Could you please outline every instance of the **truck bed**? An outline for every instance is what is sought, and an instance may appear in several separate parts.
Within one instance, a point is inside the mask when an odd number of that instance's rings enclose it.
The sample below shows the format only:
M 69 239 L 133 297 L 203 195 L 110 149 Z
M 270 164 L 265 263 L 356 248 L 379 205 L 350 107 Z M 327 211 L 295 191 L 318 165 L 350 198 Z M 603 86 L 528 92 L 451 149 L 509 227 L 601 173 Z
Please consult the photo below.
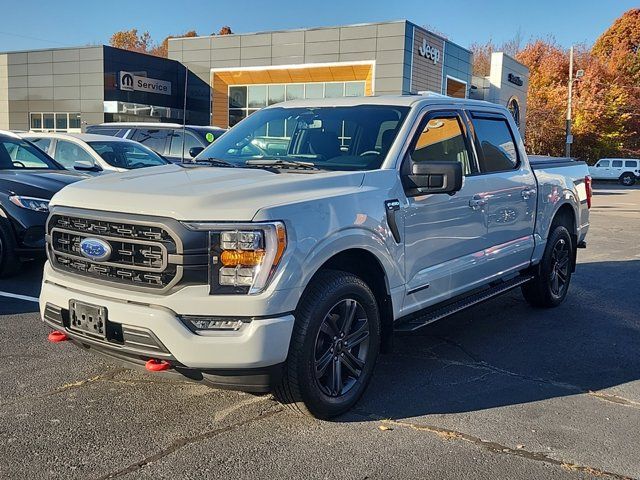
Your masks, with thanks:
M 531 166 L 534 170 L 542 168 L 549 168 L 571 166 L 582 165 L 586 165 L 586 163 L 582 161 L 578 161 L 572 158 L 568 157 L 557 157 L 538 155 L 529 155 L 528 158 Z

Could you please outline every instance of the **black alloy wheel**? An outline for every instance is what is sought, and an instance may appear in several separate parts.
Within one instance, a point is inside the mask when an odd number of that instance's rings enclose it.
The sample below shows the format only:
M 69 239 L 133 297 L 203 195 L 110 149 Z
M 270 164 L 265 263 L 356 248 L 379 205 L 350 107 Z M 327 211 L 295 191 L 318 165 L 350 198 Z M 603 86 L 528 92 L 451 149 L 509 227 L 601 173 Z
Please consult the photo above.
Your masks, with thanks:
M 338 397 L 345 394 L 356 384 L 362 373 L 366 362 L 369 349 L 370 326 L 366 311 L 358 301 L 348 297 L 338 302 L 326 315 L 316 337 L 315 348 L 315 358 L 316 378 L 321 391 L 331 397 Z
M 274 394 L 279 401 L 298 413 L 328 419 L 344 413 L 354 406 L 363 394 L 371 379 L 379 351 L 381 338 L 381 324 L 378 303 L 370 287 L 359 277 L 347 272 L 332 270 L 325 270 L 317 273 L 305 291 L 294 314 L 295 320 L 288 354 L 281 380 L 274 387 Z
M 635 175 L 632 173 L 624 173 L 620 178 L 620 183 L 624 186 L 632 186 L 635 184 L 636 180 Z
M 551 257 L 552 261 L 552 266 L 550 274 L 550 289 L 552 294 L 560 299 L 565 294 L 568 287 L 568 283 L 571 264 L 570 246 L 565 239 L 561 238 L 554 245 Z
M 544 254 L 539 264 L 535 269 L 534 278 L 522 286 L 521 290 L 528 303 L 535 307 L 548 308 L 558 306 L 563 302 L 567 295 L 573 270 L 575 254 L 571 235 L 564 225 L 553 225 L 550 232 Z

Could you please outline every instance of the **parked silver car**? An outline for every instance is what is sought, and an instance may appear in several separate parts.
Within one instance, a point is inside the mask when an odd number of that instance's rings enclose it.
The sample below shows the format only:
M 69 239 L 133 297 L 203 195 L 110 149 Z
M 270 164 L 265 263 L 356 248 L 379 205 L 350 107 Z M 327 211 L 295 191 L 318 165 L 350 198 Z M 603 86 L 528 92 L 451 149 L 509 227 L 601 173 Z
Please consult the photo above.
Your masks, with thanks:
M 165 165 L 171 163 L 152 150 L 134 141 L 103 135 L 72 133 L 29 133 L 20 135 L 25 139 L 30 141 L 69 170 L 76 170 L 92 172 L 120 172 L 147 167 Z

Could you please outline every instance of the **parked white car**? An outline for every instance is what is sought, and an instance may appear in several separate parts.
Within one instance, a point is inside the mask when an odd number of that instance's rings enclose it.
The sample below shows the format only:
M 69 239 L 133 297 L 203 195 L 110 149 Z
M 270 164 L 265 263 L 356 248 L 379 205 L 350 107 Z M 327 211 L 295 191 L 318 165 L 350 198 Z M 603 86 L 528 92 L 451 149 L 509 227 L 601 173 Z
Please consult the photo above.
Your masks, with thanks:
M 94 172 L 122 172 L 134 169 L 168 164 L 170 162 L 148 148 L 134 141 L 105 135 L 65 133 L 39 133 L 33 132 L 21 135 L 23 138 L 31 142 L 69 170 L 76 170 Z
M 622 185 L 629 186 L 634 185 L 637 180 L 640 180 L 640 159 L 635 159 L 605 158 L 599 160 L 595 165 L 588 168 L 593 180 L 618 180 Z

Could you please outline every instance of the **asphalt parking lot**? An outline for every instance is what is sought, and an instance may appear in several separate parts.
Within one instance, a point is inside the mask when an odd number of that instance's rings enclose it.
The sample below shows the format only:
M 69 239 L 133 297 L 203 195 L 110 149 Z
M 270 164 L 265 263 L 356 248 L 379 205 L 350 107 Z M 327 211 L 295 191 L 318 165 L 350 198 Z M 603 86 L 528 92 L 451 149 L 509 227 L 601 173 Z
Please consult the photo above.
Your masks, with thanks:
M 626 188 L 607 185 L 596 187 L 588 249 L 579 251 L 579 264 L 567 302 L 557 309 L 544 311 L 530 309 L 517 291 L 429 327 L 411 336 L 397 338 L 393 352 L 380 358 L 374 381 L 355 411 L 328 423 L 301 417 L 284 409 L 270 397 L 211 389 L 201 385 L 125 370 L 65 344 L 51 344 L 46 341 L 47 330 L 39 319 L 34 299 L 38 296 L 41 265 L 32 264 L 18 277 L 0 283 L 0 478 L 356 478 L 505 478 L 640 478 L 640 313 L 640 187 Z

